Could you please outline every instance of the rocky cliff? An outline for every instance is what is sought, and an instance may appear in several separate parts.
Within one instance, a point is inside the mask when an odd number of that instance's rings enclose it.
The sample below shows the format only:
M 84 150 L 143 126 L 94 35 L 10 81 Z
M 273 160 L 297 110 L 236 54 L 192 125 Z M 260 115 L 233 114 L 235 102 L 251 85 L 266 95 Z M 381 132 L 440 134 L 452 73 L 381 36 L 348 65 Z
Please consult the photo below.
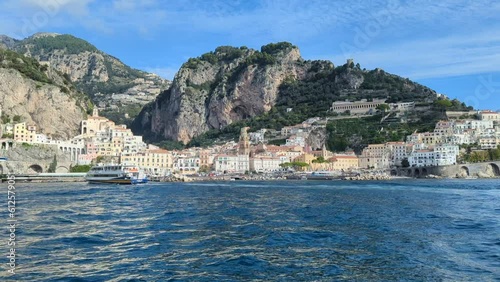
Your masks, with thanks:
M 192 138 L 212 129 L 220 129 L 236 121 L 262 114 L 270 110 L 276 102 L 279 87 L 285 79 L 290 78 L 303 79 L 307 74 L 308 64 L 301 58 L 298 48 L 289 44 L 282 44 L 270 45 L 261 52 L 247 48 L 221 47 L 196 59 L 191 59 L 183 65 L 175 77 L 172 87 L 160 95 L 156 101 L 146 107 L 135 122 L 135 128 L 145 128 L 146 134 L 153 134 L 160 138 L 174 139 L 186 143 Z
M 70 35 L 63 35 L 52 33 L 39 33 L 19 41 L 13 41 L 4 36 L 0 43 L 6 47 L 17 52 L 33 58 L 61 72 L 82 91 L 90 96 L 95 104 L 102 108 L 123 114 L 127 113 L 134 115 L 131 108 L 140 107 L 154 100 L 161 91 L 169 87 L 170 82 L 156 75 L 131 68 L 116 58 L 101 51 L 88 42 Z
M 13 121 L 14 117 L 20 122 L 35 123 L 41 132 L 56 138 L 68 138 L 77 134 L 80 121 L 85 118 L 86 112 L 91 105 L 90 101 L 86 95 L 78 91 L 63 77 L 58 73 L 32 59 L 7 50 L 0 50 L 0 104 L 2 108 L 2 120 L 7 121 Z
M 10 49 L 14 47 L 17 43 L 19 41 L 15 39 L 4 35 L 0 35 L 0 49 Z
M 436 98 L 435 92 L 427 88 L 400 77 L 386 73 L 379 69 L 371 71 L 363 70 L 350 59 L 345 65 L 335 67 L 330 61 L 306 61 L 302 59 L 298 48 L 289 43 L 284 42 L 263 46 L 260 51 L 245 48 L 221 47 L 185 63 L 176 75 L 171 88 L 164 92 L 152 103 L 147 105 L 133 123 L 132 128 L 138 133 L 143 134 L 149 141 L 158 141 L 166 139 L 187 143 L 193 138 L 209 131 L 228 130 L 229 126 L 243 120 L 256 117 L 244 125 L 257 129 L 262 127 L 279 129 L 279 126 L 295 124 L 313 116 L 324 115 L 334 101 L 355 100 L 366 98 L 387 98 L 396 101 L 431 101 Z

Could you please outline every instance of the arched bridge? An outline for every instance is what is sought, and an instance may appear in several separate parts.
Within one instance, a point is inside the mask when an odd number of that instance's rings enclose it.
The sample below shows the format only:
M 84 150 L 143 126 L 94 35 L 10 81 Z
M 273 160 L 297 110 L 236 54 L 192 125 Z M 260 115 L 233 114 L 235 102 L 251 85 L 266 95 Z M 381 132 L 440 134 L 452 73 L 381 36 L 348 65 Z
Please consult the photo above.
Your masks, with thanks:
M 463 164 L 447 166 L 437 167 L 419 167 L 401 168 L 397 170 L 392 170 L 390 174 L 394 175 L 407 176 L 411 177 L 420 178 L 425 177 L 430 175 L 434 175 L 446 177 L 457 177 L 461 178 L 472 177 L 478 177 L 483 178 L 492 177 L 500 177 L 500 161 L 493 161 L 495 162 L 490 162 L 467 164 Z

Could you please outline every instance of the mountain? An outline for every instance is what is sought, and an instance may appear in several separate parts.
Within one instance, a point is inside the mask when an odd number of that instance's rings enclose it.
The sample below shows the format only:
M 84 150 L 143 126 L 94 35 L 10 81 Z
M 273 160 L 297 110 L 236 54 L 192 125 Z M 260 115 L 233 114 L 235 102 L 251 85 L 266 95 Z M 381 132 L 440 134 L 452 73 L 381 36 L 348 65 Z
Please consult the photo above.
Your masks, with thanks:
M 239 48 L 224 46 L 196 58 L 189 59 L 180 69 L 176 75 L 171 88 L 159 95 L 155 101 L 145 106 L 132 125 L 133 130 L 143 135 L 150 141 L 172 140 L 181 142 L 185 144 L 200 137 L 215 139 L 226 133 L 237 134 L 239 126 L 250 126 L 253 130 L 264 127 L 273 128 L 299 123 L 310 117 L 325 116 L 333 101 L 385 98 L 389 101 L 410 101 L 430 103 L 437 99 L 436 92 L 428 88 L 401 77 L 387 73 L 380 69 L 370 70 L 361 69 L 360 65 L 350 60 L 344 65 L 336 67 L 329 61 L 310 61 L 302 59 L 298 48 L 287 42 L 263 45 L 260 51 L 243 47 Z
M 79 90 L 88 94 L 96 105 L 107 110 L 101 112 L 117 122 L 124 122 L 124 114 L 128 114 L 133 117 L 138 114 L 143 105 L 154 100 L 159 93 L 168 87 L 170 82 L 157 75 L 134 69 L 126 65 L 118 59 L 99 50 L 88 42 L 68 34 L 44 33 L 39 33 L 19 41 L 13 41 L 4 36 L 1 42 L 10 49 L 42 62 L 59 71 L 69 80 L 74 83 Z
M 15 39 L 4 35 L 0 35 L 0 49 L 10 49 L 14 47 L 17 43 L 19 41 Z
M 80 122 L 92 108 L 92 103 L 87 95 L 77 90 L 72 83 L 63 76 L 60 72 L 56 71 L 32 58 L 26 57 L 13 51 L 0 49 L 0 103 L 2 110 L 1 122 L 20 122 L 35 123 L 38 127 L 38 131 L 56 138 L 68 138 L 77 134 Z

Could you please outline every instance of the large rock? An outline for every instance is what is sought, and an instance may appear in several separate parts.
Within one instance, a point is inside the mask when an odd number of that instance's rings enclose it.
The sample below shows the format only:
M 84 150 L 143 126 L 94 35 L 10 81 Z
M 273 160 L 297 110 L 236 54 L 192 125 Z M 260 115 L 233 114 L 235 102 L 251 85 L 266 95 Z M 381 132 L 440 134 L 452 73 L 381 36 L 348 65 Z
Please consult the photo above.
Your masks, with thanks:
M 268 112 L 279 103 L 290 104 L 299 101 L 316 108 L 317 104 L 311 96 L 318 95 L 317 99 L 327 111 L 330 102 L 364 98 L 386 98 L 393 94 L 395 100 L 405 99 L 414 101 L 431 100 L 436 98 L 435 92 L 427 88 L 397 76 L 388 74 L 381 70 L 367 71 L 354 64 L 352 60 L 342 66 L 336 67 L 330 61 L 306 61 L 301 58 L 298 48 L 289 43 L 284 42 L 262 46 L 261 52 L 243 47 L 239 48 L 224 46 L 185 63 L 175 77 L 172 87 L 158 96 L 154 102 L 147 105 L 134 121 L 132 128 L 136 133 L 144 135 L 149 141 L 174 140 L 186 143 L 193 138 L 213 129 L 218 130 L 240 120 L 255 117 Z M 309 141 L 315 146 L 323 141 L 318 139 Z M 313 95 L 309 95 L 308 89 L 313 89 Z M 280 86 L 284 86 L 284 91 L 280 91 Z
M 12 48 L 17 44 L 18 40 L 15 39 L 4 35 L 0 35 L 0 49 L 8 49 Z
M 84 106 L 86 106 L 83 102 L 79 102 L 69 93 L 64 93 L 60 86 L 35 81 L 23 75 L 18 71 L 14 69 L 0 68 L 0 101 L 3 113 L 11 117 L 18 115 L 22 117 L 21 121 L 37 124 L 40 132 L 56 138 L 67 138 L 77 135 L 80 123 L 85 117 Z
M 169 87 L 170 81 L 164 79 L 157 75 L 134 69 L 126 65 L 118 59 L 98 49 L 87 41 L 66 34 L 46 33 L 38 33 L 22 40 L 14 40 L 6 36 L 0 36 L 0 47 L 8 48 L 24 55 L 35 59 L 62 73 L 74 83 L 79 90 L 89 95 L 97 105 L 107 105 L 111 108 L 117 108 L 124 105 L 137 106 L 142 106 L 154 100 L 161 91 Z
M 324 127 L 320 127 L 311 131 L 306 140 L 306 145 L 310 146 L 313 150 L 316 150 L 321 149 L 326 142 L 327 136 L 326 128 Z
M 194 59 L 183 65 L 175 77 L 172 87 L 167 91 L 161 94 L 154 103 L 146 107 L 135 122 L 135 128 L 145 128 L 146 134 L 150 133 L 161 138 L 172 139 L 186 143 L 195 137 L 211 129 L 220 129 L 236 121 L 261 114 L 270 110 L 275 104 L 278 93 L 278 88 L 285 79 L 290 78 L 302 79 L 307 73 L 308 65 L 301 59 L 299 49 L 291 45 L 283 45 L 272 53 L 262 53 L 251 49 L 227 47 L 219 48 L 213 53 L 209 53 L 212 57 L 208 58 L 207 54 L 200 59 Z

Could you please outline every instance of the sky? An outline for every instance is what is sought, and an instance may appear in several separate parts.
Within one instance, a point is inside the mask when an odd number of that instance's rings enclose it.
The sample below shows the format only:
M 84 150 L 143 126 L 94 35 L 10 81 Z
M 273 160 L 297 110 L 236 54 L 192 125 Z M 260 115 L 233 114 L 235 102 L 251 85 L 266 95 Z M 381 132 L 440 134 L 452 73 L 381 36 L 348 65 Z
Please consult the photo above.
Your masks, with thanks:
M 72 35 L 87 40 L 98 48 L 118 58 L 132 67 L 155 73 L 171 80 L 182 64 L 190 57 L 197 57 L 222 45 L 245 46 L 256 49 L 271 42 L 287 41 L 298 46 L 304 59 L 313 60 L 319 59 L 332 61 L 336 65 L 343 65 L 349 57 L 366 69 L 382 68 L 386 71 L 416 81 L 452 98 L 457 98 L 478 109 L 500 110 L 500 16 L 500 0 L 416 0 L 412 1 L 402 0 L 226 0 L 0 0 L 0 33 L 19 39 L 25 38 L 37 32 L 53 32 Z

